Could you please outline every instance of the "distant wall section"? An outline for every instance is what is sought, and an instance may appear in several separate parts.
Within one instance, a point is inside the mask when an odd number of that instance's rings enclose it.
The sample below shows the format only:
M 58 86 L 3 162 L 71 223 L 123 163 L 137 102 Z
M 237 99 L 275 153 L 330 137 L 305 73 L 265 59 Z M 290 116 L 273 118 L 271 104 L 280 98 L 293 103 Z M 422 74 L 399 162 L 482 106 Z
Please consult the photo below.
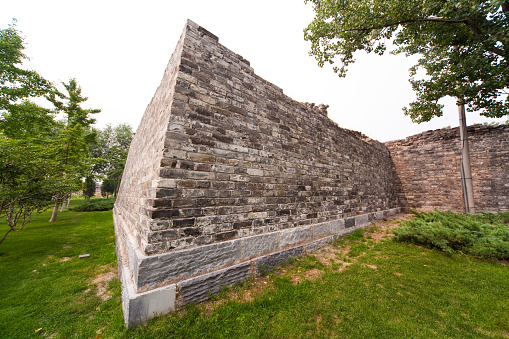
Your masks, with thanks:
M 399 140 L 384 143 L 389 149 L 397 170 L 408 205 L 410 208 L 450 210 L 457 212 L 464 212 L 464 204 L 460 171 L 461 155 L 459 133 L 459 128 L 446 128 L 426 132 Z M 471 161 L 476 211 L 495 212 L 509 210 L 509 125 L 494 126 L 474 125 L 468 127 L 468 133 Z

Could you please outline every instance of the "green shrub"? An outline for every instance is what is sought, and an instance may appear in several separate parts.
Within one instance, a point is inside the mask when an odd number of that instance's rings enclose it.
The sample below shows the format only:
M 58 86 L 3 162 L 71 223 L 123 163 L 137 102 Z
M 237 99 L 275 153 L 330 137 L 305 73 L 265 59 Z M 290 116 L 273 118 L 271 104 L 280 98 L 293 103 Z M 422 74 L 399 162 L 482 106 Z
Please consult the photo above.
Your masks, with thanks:
M 402 222 L 401 227 L 393 231 L 396 240 L 410 242 L 436 248 L 448 253 L 455 252 L 467 253 L 476 256 L 486 258 L 509 259 L 509 212 L 497 214 L 481 213 L 476 215 L 464 214 L 457 214 L 450 212 L 422 212 L 412 211 L 416 216 L 411 220 Z
M 89 202 L 86 202 L 76 206 L 70 208 L 71 211 L 82 212 L 99 211 L 103 211 L 112 210 L 115 200 L 113 199 L 94 199 Z

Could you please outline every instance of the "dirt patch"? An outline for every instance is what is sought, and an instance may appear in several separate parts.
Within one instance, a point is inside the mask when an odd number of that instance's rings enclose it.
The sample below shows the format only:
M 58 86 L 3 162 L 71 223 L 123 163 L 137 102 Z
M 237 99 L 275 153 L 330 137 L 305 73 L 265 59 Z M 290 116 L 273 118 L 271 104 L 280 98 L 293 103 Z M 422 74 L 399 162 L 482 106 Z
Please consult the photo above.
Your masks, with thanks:
M 342 267 L 341 265 L 338 269 L 338 272 L 341 272 L 348 268 L 348 266 L 352 265 L 354 263 L 346 262 L 342 262 Z
M 391 238 L 393 235 L 391 229 L 399 227 L 401 221 L 407 220 L 411 220 L 415 215 L 410 213 L 400 213 L 386 218 L 381 220 L 374 221 L 369 229 L 364 234 L 372 237 L 373 241 L 378 242 L 387 239 Z
M 65 262 L 71 260 L 71 257 L 66 257 L 59 259 L 59 262 Z
M 108 290 L 109 283 L 116 275 L 116 273 L 114 269 L 110 267 L 103 267 L 107 272 L 99 274 L 100 275 L 96 276 L 92 283 L 96 285 L 97 288 L 96 295 L 103 300 L 107 300 L 111 298 L 111 296 Z
M 365 267 L 366 267 L 376 270 L 378 267 L 376 265 L 364 264 L 362 265 Z
M 316 268 L 313 268 L 313 269 L 305 271 L 302 275 L 296 275 L 292 277 L 292 281 L 295 285 L 305 280 L 315 281 L 317 279 L 322 276 L 325 272 Z

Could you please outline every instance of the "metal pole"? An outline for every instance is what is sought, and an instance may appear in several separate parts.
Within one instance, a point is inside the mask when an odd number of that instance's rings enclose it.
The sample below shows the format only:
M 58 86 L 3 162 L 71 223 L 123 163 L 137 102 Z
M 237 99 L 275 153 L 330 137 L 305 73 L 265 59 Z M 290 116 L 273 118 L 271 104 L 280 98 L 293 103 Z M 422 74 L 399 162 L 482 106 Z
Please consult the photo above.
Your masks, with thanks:
M 464 201 L 464 205 L 466 210 L 466 213 L 470 213 L 469 208 L 468 198 L 466 189 L 465 180 L 465 176 L 464 172 L 463 165 L 464 164 L 460 163 L 460 168 L 462 184 L 462 188 Z
M 475 210 L 473 188 L 471 167 L 467 131 L 466 124 L 465 109 L 464 105 L 458 105 L 459 121 L 460 133 L 460 137 L 462 160 L 463 174 L 462 178 L 463 182 L 466 192 L 467 203 L 465 206 L 466 213 L 475 214 Z

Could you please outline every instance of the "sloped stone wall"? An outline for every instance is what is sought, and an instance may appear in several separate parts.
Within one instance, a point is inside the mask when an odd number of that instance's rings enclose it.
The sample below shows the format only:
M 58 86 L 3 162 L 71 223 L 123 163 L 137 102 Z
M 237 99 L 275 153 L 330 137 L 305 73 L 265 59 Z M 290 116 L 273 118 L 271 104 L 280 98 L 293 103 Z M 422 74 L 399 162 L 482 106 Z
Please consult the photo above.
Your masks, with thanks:
M 459 128 L 447 128 L 429 131 L 400 140 L 385 143 L 391 152 L 409 208 L 451 210 L 455 212 L 465 212 L 460 173 L 461 154 L 459 134 Z M 509 210 L 509 125 L 494 126 L 474 125 L 467 128 L 469 141 L 476 211 L 481 212 L 497 212 Z
M 165 312 L 183 303 L 200 300 L 208 292 L 257 272 L 261 264 L 268 267 L 323 245 L 337 235 L 397 212 L 402 204 L 402 191 L 387 147 L 358 133 L 340 128 L 327 117 L 327 106 L 296 102 L 285 95 L 281 89 L 256 75 L 248 61 L 219 44 L 216 36 L 189 20 L 166 69 L 161 84 L 146 111 L 131 147 L 114 212 L 119 264 L 123 286 L 123 300 L 126 323 L 132 325 L 143 321 L 154 312 Z

